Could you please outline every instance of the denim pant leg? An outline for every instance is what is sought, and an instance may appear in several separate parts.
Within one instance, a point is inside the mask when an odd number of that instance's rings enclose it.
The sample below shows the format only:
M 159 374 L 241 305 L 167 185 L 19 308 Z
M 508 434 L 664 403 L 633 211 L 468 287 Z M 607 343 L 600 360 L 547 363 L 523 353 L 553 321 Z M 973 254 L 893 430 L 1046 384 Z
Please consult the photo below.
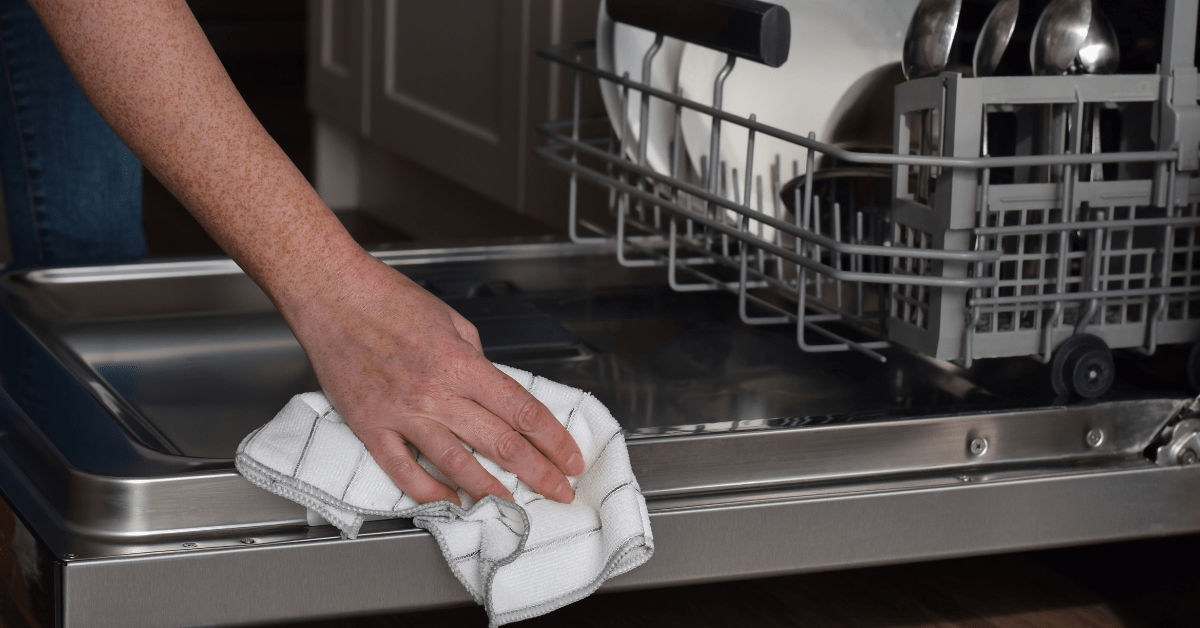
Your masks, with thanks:
M 139 260 L 147 251 L 141 225 L 141 164 L 94 110 L 63 62 L 39 20 L 25 0 L 0 0 L 0 68 L 4 73 L 0 89 L 0 172 L 14 258 L 13 268 L 115 263 Z

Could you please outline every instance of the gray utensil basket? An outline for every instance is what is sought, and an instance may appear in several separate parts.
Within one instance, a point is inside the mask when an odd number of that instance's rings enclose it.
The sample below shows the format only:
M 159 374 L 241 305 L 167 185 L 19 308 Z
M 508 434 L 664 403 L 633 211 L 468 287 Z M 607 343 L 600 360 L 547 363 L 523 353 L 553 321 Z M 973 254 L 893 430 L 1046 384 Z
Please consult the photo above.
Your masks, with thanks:
M 640 81 L 606 72 L 580 60 L 592 44 L 555 46 L 538 55 L 574 70 L 575 96 L 572 119 L 540 125 L 550 142 L 536 151 L 570 172 L 569 227 L 574 241 L 611 241 L 622 265 L 664 267 L 671 287 L 685 291 L 726 291 L 737 295 L 741 319 L 748 324 L 794 324 L 799 347 L 810 352 L 857 350 L 879 361 L 890 342 L 964 367 L 983 357 L 1032 356 L 1047 362 L 1085 338 L 1092 348 L 1131 348 L 1152 354 L 1158 345 L 1200 341 L 1200 161 L 1200 79 L 1193 64 L 1197 2 L 1169 0 L 1162 61 L 1158 75 L 967 77 L 954 73 L 908 81 L 896 86 L 892 153 L 854 152 L 719 110 L 725 71 L 714 82 L 715 108 L 651 87 L 653 47 L 647 52 Z M 611 129 L 605 116 L 582 118 L 578 107 L 583 74 L 619 85 L 623 112 L 630 97 L 641 103 L 641 129 L 646 129 L 650 99 L 666 100 L 676 112 L 670 173 L 649 168 L 645 150 L 626 128 Z M 733 125 L 749 130 L 746 164 L 705 163 L 697 173 L 683 154 L 680 119 L 686 109 L 711 118 L 714 136 Z M 579 216 L 577 196 L 580 177 L 608 188 L 613 225 L 603 227 Z M 763 134 L 804 147 L 807 164 L 754 164 L 753 142 Z M 864 202 L 861 190 L 890 171 L 891 195 L 880 203 Z M 1066 355 L 1055 371 L 1085 368 Z M 1100 393 L 1067 386 L 1085 397 Z M 719 156 L 719 136 L 709 142 Z

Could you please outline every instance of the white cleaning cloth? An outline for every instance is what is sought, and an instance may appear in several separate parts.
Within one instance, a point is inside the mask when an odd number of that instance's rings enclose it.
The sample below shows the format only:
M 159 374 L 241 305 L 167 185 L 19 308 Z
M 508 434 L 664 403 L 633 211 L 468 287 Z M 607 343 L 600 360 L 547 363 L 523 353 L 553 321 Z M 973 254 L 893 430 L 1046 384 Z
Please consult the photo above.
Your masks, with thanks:
M 512 492 L 516 505 L 490 495 L 477 503 L 442 475 L 423 455 L 417 461 L 438 480 L 456 489 L 464 507 L 445 501 L 421 505 L 400 491 L 377 464 L 321 392 L 296 395 L 273 420 L 245 437 L 236 453 L 236 468 L 254 484 L 317 511 L 351 540 L 356 537 L 365 517 L 380 518 L 408 517 L 435 537 L 452 571 L 477 602 L 485 606 L 492 627 L 534 617 L 588 596 L 606 580 L 643 564 L 653 553 L 653 540 L 646 505 L 631 468 L 621 429 L 603 404 L 587 393 L 510 367 L 496 366 L 524 386 L 562 422 L 581 449 L 586 469 L 578 478 L 569 478 L 576 493 L 572 504 L 559 504 L 536 493 L 510 473 L 473 451 L 480 463 Z

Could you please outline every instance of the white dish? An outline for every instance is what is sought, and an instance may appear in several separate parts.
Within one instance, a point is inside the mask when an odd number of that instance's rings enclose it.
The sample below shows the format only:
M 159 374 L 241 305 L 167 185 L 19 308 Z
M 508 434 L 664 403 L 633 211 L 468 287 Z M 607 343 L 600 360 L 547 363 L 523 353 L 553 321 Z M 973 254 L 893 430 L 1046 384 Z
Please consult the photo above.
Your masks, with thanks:
M 772 0 L 788 9 L 792 23 L 789 60 L 777 69 L 739 58 L 724 85 L 723 110 L 742 117 L 757 116 L 756 121 L 803 136 L 814 131 L 818 140 L 827 140 L 829 121 L 844 93 L 868 72 L 900 60 L 904 36 L 918 0 Z M 687 43 L 680 65 L 678 82 L 684 97 L 706 105 L 712 105 L 714 79 L 726 61 L 726 54 Z M 805 169 L 807 154 L 802 147 L 756 133 L 752 172 L 763 177 L 763 210 L 772 211 L 769 172 L 777 154 L 781 160 L 781 183 L 792 177 L 794 160 L 801 174 Z M 721 125 L 720 159 L 725 163 L 724 197 L 734 200 L 733 168 L 738 172 L 737 190 L 743 195 L 748 134 L 744 128 L 727 123 Z M 701 157 L 708 158 L 712 117 L 685 109 L 682 120 L 683 137 L 693 168 L 699 173 Z M 759 206 L 756 191 L 750 207 Z M 763 236 L 770 238 L 773 230 Z
M 654 33 L 611 20 L 607 13 L 605 4 L 601 2 L 597 23 L 596 50 L 598 68 L 621 76 L 627 72 L 631 80 L 640 82 L 642 78 L 642 62 L 646 52 L 654 42 Z M 647 164 L 656 171 L 665 174 L 671 173 L 671 145 L 674 134 L 674 106 L 660 99 L 651 97 L 649 111 L 649 141 L 647 145 Z M 679 65 L 684 46 L 683 42 L 667 37 L 653 62 L 651 86 L 669 93 L 675 93 Z M 640 136 L 641 93 L 630 89 L 625 123 L 630 130 L 629 157 L 637 159 Z M 606 80 L 600 80 L 601 94 L 611 122 L 619 140 L 622 128 L 620 113 L 621 87 Z

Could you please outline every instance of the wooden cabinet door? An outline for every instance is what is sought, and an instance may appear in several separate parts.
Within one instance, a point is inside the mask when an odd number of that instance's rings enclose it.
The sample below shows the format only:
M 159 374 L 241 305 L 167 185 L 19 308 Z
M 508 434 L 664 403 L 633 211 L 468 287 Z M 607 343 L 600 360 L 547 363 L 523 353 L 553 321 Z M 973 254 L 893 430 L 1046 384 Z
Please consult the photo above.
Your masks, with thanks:
M 598 0 L 309 0 L 309 52 L 308 103 L 318 117 L 317 140 L 318 187 L 348 207 L 371 200 L 385 209 L 403 200 L 379 198 L 403 188 L 410 197 L 427 187 L 440 190 L 419 173 L 433 172 L 478 195 L 480 207 L 490 204 L 516 211 L 559 229 L 565 229 L 566 175 L 552 168 L 531 151 L 546 140 L 536 133 L 538 123 L 570 115 L 572 72 L 534 56 L 537 49 L 548 45 L 593 38 Z M 388 175 L 359 161 L 371 150 L 353 147 L 357 136 L 420 168 L 400 168 Z M 594 78 L 584 79 L 583 113 L 603 111 Z M 437 197 L 434 190 L 423 197 Z
M 528 83 L 530 0 L 376 0 L 370 4 L 371 18 L 369 85 L 369 118 L 362 123 L 369 139 L 396 154 L 444 176 L 500 204 L 517 209 L 522 165 L 525 159 L 523 103 Z
M 533 54 L 539 49 L 553 45 L 591 40 L 595 38 L 599 0 L 534 0 L 529 51 L 526 61 L 531 73 L 527 93 L 525 164 L 521 173 L 522 186 L 517 207 L 521 213 L 561 232 L 567 230 L 568 175 L 533 153 L 533 149 L 546 143 L 548 139 L 537 131 L 537 126 L 545 121 L 569 119 L 572 112 L 575 71 L 545 60 Z M 607 192 L 586 182 L 580 184 L 578 203 L 582 215 L 596 221 L 606 214 Z M 581 82 L 581 111 L 583 116 L 604 112 L 597 79 L 591 75 L 583 74 Z M 594 63 L 593 54 L 584 50 L 581 61 L 588 64 Z M 597 129 L 592 128 L 584 133 L 594 133 Z
M 368 6 L 360 0 L 308 0 L 308 43 L 307 98 L 309 108 L 323 117 L 337 122 L 348 130 L 363 133 L 364 109 L 363 61 L 366 31 L 364 23 Z

